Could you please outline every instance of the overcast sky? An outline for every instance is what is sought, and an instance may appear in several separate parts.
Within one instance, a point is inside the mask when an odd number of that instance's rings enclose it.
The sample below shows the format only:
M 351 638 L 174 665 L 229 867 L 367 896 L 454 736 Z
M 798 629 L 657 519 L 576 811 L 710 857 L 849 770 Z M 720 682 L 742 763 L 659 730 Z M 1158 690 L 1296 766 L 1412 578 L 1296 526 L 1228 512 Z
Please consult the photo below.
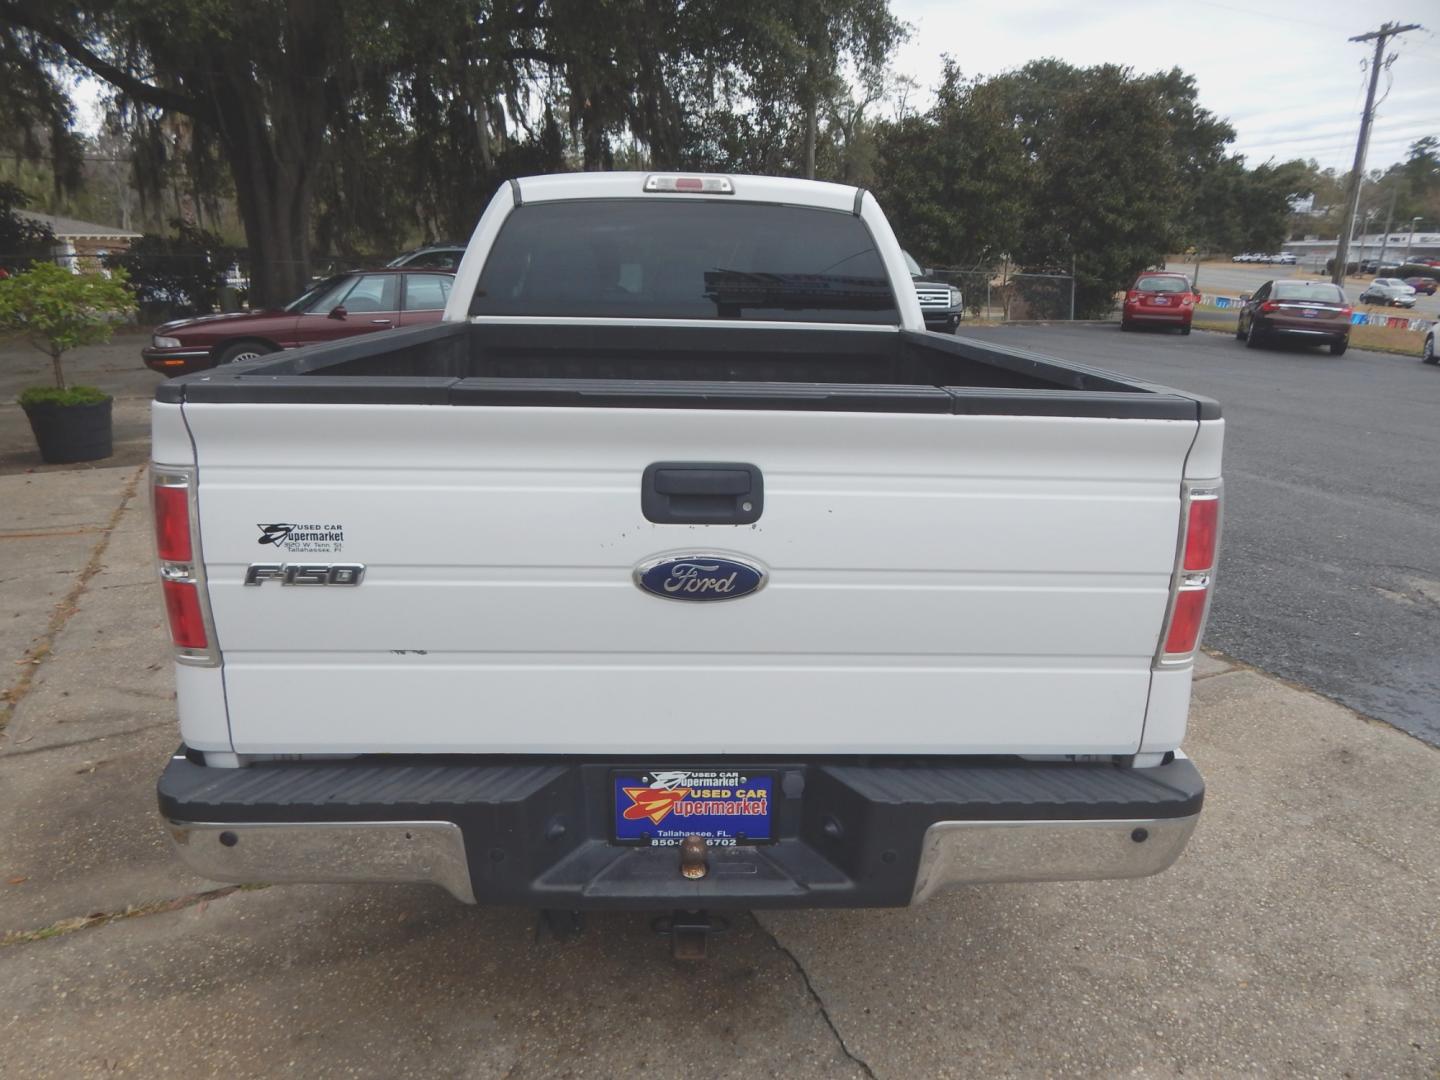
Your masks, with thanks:
M 994 74 L 1049 55 L 1079 66 L 1116 62 L 1146 72 L 1178 66 L 1198 79 L 1200 104 L 1230 121 L 1238 136 L 1231 149 L 1246 155 L 1248 164 L 1303 157 L 1346 171 L 1352 162 L 1365 88 L 1364 62 L 1373 55 L 1373 43 L 1351 43 L 1347 38 L 1376 29 L 1384 22 L 1419 23 L 1426 28 L 1391 40 L 1388 52 L 1399 55 L 1387 74 L 1382 72 L 1378 96 L 1389 93 L 1378 110 L 1366 167 L 1383 167 L 1406 156 L 1408 146 L 1423 135 L 1440 135 L 1440 0 L 1152 0 L 1099 3 L 1094 0 L 890 0 L 893 13 L 913 26 L 912 38 L 894 56 L 896 69 L 917 79 L 926 90 L 938 81 L 942 54 L 950 54 L 967 76 Z

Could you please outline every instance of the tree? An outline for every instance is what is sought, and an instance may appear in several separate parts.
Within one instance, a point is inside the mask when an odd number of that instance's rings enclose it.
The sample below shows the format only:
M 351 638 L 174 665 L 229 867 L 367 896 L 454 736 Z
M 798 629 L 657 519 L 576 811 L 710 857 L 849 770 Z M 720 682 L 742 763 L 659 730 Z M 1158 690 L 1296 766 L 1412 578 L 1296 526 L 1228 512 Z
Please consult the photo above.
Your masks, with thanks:
M 1115 292 L 1139 271 L 1159 263 L 1168 252 L 1191 246 L 1224 251 L 1241 242 L 1276 248 L 1288 222 L 1290 196 L 1309 189 L 1309 169 L 1301 162 L 1246 170 L 1243 159 L 1225 152 L 1234 130 L 1199 105 L 1195 80 L 1177 68 L 1145 76 L 1112 64 L 1082 69 L 1048 58 L 993 78 L 968 81 L 948 62 L 933 107 L 922 116 L 905 115 L 879 126 L 875 187 L 905 244 L 924 261 L 994 270 L 1006 254 L 1025 271 L 1068 273 L 1075 266 L 1077 315 L 1108 311 Z
M 934 106 L 924 115 L 910 114 L 878 126 L 874 188 L 892 224 L 907 249 L 925 264 L 990 268 L 1018 243 L 1028 164 L 1020 133 L 1014 128 L 1003 87 L 993 81 L 966 81 L 957 67 L 947 59 Z
M 17 211 L 27 206 L 29 201 L 24 192 L 12 184 L 0 180 L 0 268 L 10 269 L 22 267 L 32 260 L 48 256 L 55 239 L 49 227 L 20 215 Z
M 80 346 L 108 342 L 113 328 L 112 318 L 132 311 L 133 302 L 122 271 L 114 271 L 109 277 L 99 274 L 75 274 L 52 263 L 37 263 L 30 269 L 0 281 L 0 328 L 25 334 L 34 346 L 51 358 L 55 390 L 67 389 L 61 358 L 65 352 Z
M 497 182 L 521 172 L 610 167 L 618 153 L 671 166 L 712 156 L 704 147 L 724 143 L 752 102 L 773 110 L 772 141 L 785 141 L 797 102 L 814 115 L 844 66 L 879 65 L 900 30 L 884 0 L 794 0 L 707 5 L 674 0 L 438 0 L 422 5 L 390 0 L 202 4 L 187 0 L 87 0 L 59 6 L 51 0 L 0 0 L 0 24 L 16 65 L 64 100 L 51 76 L 61 59 L 110 83 L 141 164 L 160 159 L 162 122 L 185 121 L 185 150 L 200 175 L 209 159 L 225 162 L 252 255 L 252 289 L 261 303 L 289 299 L 307 281 L 312 233 L 345 250 L 371 239 L 392 243 L 421 219 L 427 229 L 461 236 Z
M 146 234 L 133 241 L 125 251 L 109 254 L 104 259 L 105 267 L 123 269 L 141 307 L 153 305 L 169 309 L 178 306 L 188 308 L 191 314 L 211 313 L 218 307 L 221 277 L 239 254 L 218 236 L 177 219 L 172 224 L 176 235 Z
M 52 43 L 17 31 L 6 22 L 7 6 L 0 6 L 0 86 L 3 90 L 5 108 L 0 111 L 0 150 L 31 160 L 43 156 L 48 159 L 52 183 L 57 190 L 73 190 L 79 183 L 82 157 L 80 139 L 72 132 L 74 113 L 67 94 L 53 75 L 64 63 L 64 52 Z

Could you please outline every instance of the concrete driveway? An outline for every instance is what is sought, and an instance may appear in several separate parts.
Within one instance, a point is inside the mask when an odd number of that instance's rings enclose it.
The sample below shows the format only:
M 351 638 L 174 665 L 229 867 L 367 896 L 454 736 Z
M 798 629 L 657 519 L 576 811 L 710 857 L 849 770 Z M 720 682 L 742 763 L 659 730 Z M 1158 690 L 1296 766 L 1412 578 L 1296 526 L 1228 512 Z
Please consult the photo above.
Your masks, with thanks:
M 440 891 L 413 887 L 221 887 L 190 877 L 170 856 L 154 808 L 153 781 L 174 746 L 172 682 L 150 558 L 140 469 L 130 467 L 0 477 L 3 673 L 8 712 L 0 753 L 0 1075 L 22 1077 L 207 1075 L 805 1077 L 1056 1076 L 1437 1076 L 1440 1039 L 1440 755 L 1422 742 L 1250 669 L 1208 658 L 1196 691 L 1190 747 L 1211 787 L 1192 847 L 1166 875 L 1141 881 L 971 888 L 944 894 L 919 909 L 733 916 L 733 926 L 704 965 L 678 966 L 640 913 L 595 917 L 578 940 L 538 940 L 528 912 L 462 907 Z

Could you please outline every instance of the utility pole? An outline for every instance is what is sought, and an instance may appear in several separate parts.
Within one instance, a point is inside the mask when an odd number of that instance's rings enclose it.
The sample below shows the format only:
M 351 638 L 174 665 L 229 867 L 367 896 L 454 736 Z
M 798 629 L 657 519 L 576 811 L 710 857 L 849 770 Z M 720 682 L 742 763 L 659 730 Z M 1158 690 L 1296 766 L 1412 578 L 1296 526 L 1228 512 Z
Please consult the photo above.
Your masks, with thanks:
M 1419 24 L 1400 25 L 1386 22 L 1376 31 L 1350 38 L 1352 42 L 1376 41 L 1371 67 L 1367 93 L 1347 195 L 1345 222 L 1339 236 L 1332 280 L 1335 285 L 1343 285 L 1348 262 L 1350 232 L 1356 216 L 1369 139 L 1374 117 L 1375 99 L 1380 71 L 1384 63 L 1384 52 L 1387 41 L 1394 36 L 1422 28 Z

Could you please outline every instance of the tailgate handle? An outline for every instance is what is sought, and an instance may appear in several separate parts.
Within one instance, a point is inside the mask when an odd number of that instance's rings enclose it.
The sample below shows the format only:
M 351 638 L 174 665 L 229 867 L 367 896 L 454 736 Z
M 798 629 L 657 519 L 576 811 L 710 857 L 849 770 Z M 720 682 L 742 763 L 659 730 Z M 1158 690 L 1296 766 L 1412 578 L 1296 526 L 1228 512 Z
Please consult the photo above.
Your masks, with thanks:
M 763 510 L 763 477 L 758 466 L 741 463 L 661 462 L 648 465 L 642 477 L 642 511 L 647 520 L 660 524 L 702 524 L 735 525 L 751 524 L 759 519 Z

